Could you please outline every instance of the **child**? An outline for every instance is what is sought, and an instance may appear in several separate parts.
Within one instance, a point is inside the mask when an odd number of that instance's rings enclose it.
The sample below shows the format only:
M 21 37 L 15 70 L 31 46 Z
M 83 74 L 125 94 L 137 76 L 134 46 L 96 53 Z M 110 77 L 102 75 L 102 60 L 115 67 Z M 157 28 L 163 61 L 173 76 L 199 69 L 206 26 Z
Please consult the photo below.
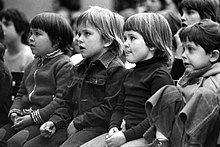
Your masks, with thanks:
M 180 33 L 180 37 L 184 50 L 182 56 L 186 70 L 185 72 L 178 82 L 178 86 L 169 86 L 161 88 L 158 92 L 147 101 L 146 108 L 147 113 L 152 126 L 156 128 L 156 140 L 150 145 L 153 147 L 159 144 L 163 144 L 162 147 L 172 146 L 173 147 L 183 147 L 187 146 L 194 147 L 215 147 L 216 145 L 219 133 L 219 102 L 220 74 L 220 41 L 220 26 L 219 24 L 208 19 L 205 19 L 200 22 L 185 28 Z M 171 144 L 166 146 L 165 144 Z
M 217 6 L 213 0 L 182 0 L 182 1 L 179 6 L 179 11 L 181 15 L 182 27 L 187 27 L 185 26 L 191 25 L 200 21 L 203 19 L 210 19 L 214 21 L 217 21 Z M 174 37 L 177 45 L 177 47 L 175 51 L 175 58 L 171 72 L 171 76 L 172 75 L 174 80 L 178 80 L 182 75 L 184 73 L 185 69 L 183 64 L 181 54 L 182 56 L 182 45 L 179 38 L 179 33 L 181 29 L 180 29 Z
M 28 140 L 34 137 L 40 133 L 39 126 L 43 123 L 48 120 L 57 108 L 63 101 L 63 96 L 67 89 L 67 84 L 69 80 L 69 71 L 72 66 L 71 62 L 68 56 L 66 55 L 72 43 L 73 35 L 71 27 L 66 20 L 62 17 L 54 13 L 41 13 L 34 17 L 31 23 L 31 31 L 29 40 L 31 49 L 36 58 L 31 64 L 29 64 L 24 73 L 24 75 L 19 91 L 14 101 L 9 113 L 9 117 L 12 121 L 0 129 L 1 138 L 0 139 L 4 141 L 7 141 L 8 147 L 13 146 L 17 147 L 22 146 Z
M 29 46 L 28 45 L 28 38 L 30 27 L 30 25 L 26 16 L 24 13 L 13 8 L 9 8 L 11 9 L 3 9 L 0 13 L 0 20 L 1 20 L 4 33 L 4 44 L 6 45 L 7 49 L 6 49 L 4 57 L 6 66 L 8 67 L 10 72 L 24 72 L 26 66 L 34 60 L 34 56 L 31 52 L 31 50 Z
M 113 108 L 116 102 L 117 96 L 119 92 L 122 79 L 125 69 L 123 63 L 119 58 L 119 54 L 123 48 L 123 39 L 122 30 L 124 22 L 123 18 L 117 14 L 110 11 L 110 10 L 94 6 L 81 14 L 77 20 L 78 40 L 78 44 L 80 48 L 80 52 L 84 58 L 83 60 L 72 69 L 72 79 L 67 93 L 64 99 L 68 99 L 70 103 L 66 103 L 55 112 L 49 120 L 41 126 L 42 134 L 30 141 L 25 145 L 26 147 L 37 146 L 59 146 L 60 144 L 61 137 L 66 136 L 65 125 L 71 121 L 67 129 L 68 139 L 61 145 L 62 147 L 69 146 L 78 146 L 107 131 L 108 130 L 109 122 Z M 73 117 L 72 121 L 69 119 Z M 44 137 L 48 138 L 50 139 L 45 139 Z
M 172 34 L 168 23 L 166 19 L 161 15 L 153 13 L 139 13 L 128 18 L 124 26 L 125 44 L 124 42 L 125 48 L 126 60 L 131 63 L 136 63 L 136 65 L 126 76 L 121 88 L 121 91 L 119 96 L 118 101 L 111 119 L 109 132 L 106 138 L 106 142 L 107 146 L 120 146 L 124 144 L 123 146 L 143 146 L 147 145 L 142 137 L 144 133 L 150 126 L 146 118 L 145 107 L 145 103 L 150 97 L 155 92 L 160 88 L 165 85 L 173 84 L 173 81 L 167 67 L 169 61 L 172 56 L 171 54 L 172 40 Z M 105 146 L 105 142 L 104 144 L 106 133 L 83 145 L 84 146 Z

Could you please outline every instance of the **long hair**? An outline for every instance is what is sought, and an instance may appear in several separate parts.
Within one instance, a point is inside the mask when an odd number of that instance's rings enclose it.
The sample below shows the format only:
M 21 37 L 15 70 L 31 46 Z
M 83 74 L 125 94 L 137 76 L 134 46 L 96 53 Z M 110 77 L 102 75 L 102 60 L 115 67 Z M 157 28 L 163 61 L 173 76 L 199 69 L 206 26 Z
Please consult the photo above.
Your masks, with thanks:
M 37 15 L 33 18 L 30 25 L 31 25 L 31 28 L 41 29 L 47 33 L 53 45 L 58 42 L 58 46 L 57 48 L 61 49 L 66 55 L 71 48 L 71 47 L 73 40 L 73 32 L 71 27 L 67 20 L 62 16 L 55 13 L 49 12 L 45 12 Z
M 109 45 L 109 50 L 111 50 L 114 54 L 119 55 L 121 54 L 124 49 L 123 40 L 124 40 L 123 35 L 123 30 L 124 18 L 118 14 L 111 11 L 107 9 L 96 6 L 94 6 L 87 10 L 78 17 L 76 24 L 77 24 L 77 28 L 81 25 L 85 25 L 88 23 L 96 28 L 99 32 L 103 40 L 107 42 L 109 41 L 112 42 L 110 46 Z

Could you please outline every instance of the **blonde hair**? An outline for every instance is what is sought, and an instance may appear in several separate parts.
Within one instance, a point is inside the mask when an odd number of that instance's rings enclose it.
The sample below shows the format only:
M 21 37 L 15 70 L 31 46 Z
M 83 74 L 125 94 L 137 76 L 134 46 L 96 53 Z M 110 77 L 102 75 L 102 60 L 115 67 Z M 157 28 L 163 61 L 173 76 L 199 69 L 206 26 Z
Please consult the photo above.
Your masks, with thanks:
M 93 6 L 89 9 L 87 10 L 82 13 L 78 18 L 76 23 L 77 27 L 77 28 L 81 25 L 85 25 L 88 23 L 93 26 L 99 31 L 101 36 L 104 41 L 108 42 L 112 42 L 110 46 L 109 47 L 110 50 L 117 55 L 120 55 L 122 52 L 124 48 L 123 41 L 123 32 L 124 18 L 117 13 L 115 13 L 107 9 L 99 7 L 100 6 Z
M 154 47 L 156 48 L 155 52 L 154 57 L 157 58 L 162 61 L 167 62 L 172 62 L 173 58 L 171 48 L 172 50 L 172 33 L 169 25 L 167 21 L 162 15 L 156 13 L 152 13 L 148 12 L 150 13 L 142 13 L 136 14 L 128 18 L 124 26 L 124 31 L 127 31 L 132 30 L 137 32 L 142 35 L 147 46 L 150 47 Z

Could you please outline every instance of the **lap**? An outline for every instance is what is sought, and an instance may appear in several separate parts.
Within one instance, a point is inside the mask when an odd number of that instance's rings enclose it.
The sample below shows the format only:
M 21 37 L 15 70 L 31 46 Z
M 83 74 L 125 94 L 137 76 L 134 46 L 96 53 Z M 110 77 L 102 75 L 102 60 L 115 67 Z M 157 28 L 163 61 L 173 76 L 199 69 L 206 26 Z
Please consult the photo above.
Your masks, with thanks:
M 138 147 L 143 147 L 148 145 L 148 142 L 143 138 L 138 138 L 140 139 L 136 139 L 125 143 L 126 144 L 121 145 L 121 147 L 135 147 L 133 146 Z
M 81 146 L 79 147 L 94 147 L 92 146 L 101 147 L 105 147 L 106 146 L 105 139 L 105 138 L 107 134 L 106 132 L 105 134 L 103 134 L 99 136 L 98 136 L 91 140 L 87 142 Z
M 96 129 L 96 127 L 94 128 L 88 128 L 81 130 L 78 132 L 70 136 L 61 146 L 62 147 L 66 147 L 70 146 L 73 147 L 77 147 L 83 144 L 100 135 L 108 131 L 107 130 L 107 129 L 102 128 L 98 127 Z
M 52 136 L 50 137 L 52 138 L 44 138 L 43 136 L 39 135 L 30 140 L 24 144 L 24 147 L 37 147 L 35 146 L 44 147 L 54 147 L 58 146 L 57 147 L 61 145 L 67 138 L 67 136 L 66 129 L 62 128 L 62 129 L 57 130 L 55 134 Z

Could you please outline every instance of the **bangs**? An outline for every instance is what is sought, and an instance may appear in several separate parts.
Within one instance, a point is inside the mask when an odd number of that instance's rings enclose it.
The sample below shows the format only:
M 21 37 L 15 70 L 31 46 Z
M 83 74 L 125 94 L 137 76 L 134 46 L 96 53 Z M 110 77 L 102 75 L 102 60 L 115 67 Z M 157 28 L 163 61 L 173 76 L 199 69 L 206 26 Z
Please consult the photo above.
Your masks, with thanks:
M 137 16 L 139 15 L 134 15 L 130 17 L 126 20 L 126 21 L 123 28 L 123 31 L 128 31 L 132 30 L 138 32 L 140 31 L 140 28 L 142 28 L 140 23 L 142 19 L 139 17 Z M 143 24 L 142 26 L 144 26 Z
M 182 10 L 184 9 L 189 10 L 195 10 L 199 12 L 201 12 L 201 3 L 204 1 L 202 0 L 183 0 L 181 4 L 180 2 L 179 11 L 181 15 L 183 14 Z

